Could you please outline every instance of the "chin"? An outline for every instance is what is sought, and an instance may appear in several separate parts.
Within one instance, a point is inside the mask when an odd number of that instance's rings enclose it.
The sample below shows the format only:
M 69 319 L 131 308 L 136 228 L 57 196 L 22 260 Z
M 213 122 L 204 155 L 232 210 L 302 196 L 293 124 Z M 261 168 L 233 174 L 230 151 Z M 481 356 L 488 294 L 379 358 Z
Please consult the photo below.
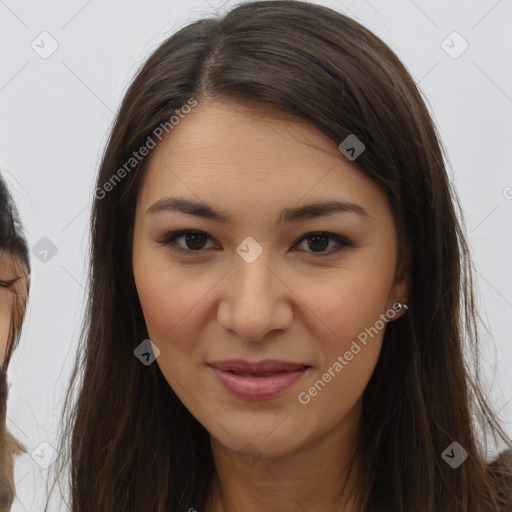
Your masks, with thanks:
M 236 453 L 241 457 L 247 456 L 257 458 L 269 458 L 281 456 L 294 450 L 298 441 L 292 431 L 287 428 L 277 433 L 277 429 L 273 432 L 276 426 L 269 427 L 266 425 L 261 427 L 253 426 L 251 428 L 241 429 L 234 424 L 233 427 L 226 425 L 226 430 L 222 429 L 218 436 L 214 433 L 211 434 L 215 441 L 227 449 Z M 289 441 L 294 440 L 293 446 Z M 226 431 L 232 434 L 227 434 Z

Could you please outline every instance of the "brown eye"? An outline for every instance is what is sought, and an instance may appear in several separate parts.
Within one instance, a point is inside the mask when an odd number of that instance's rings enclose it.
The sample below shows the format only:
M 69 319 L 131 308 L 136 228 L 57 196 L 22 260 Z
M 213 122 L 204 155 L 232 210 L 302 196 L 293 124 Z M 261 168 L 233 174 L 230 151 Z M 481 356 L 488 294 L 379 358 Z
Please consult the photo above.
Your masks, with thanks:
M 210 237 L 206 233 L 199 231 L 194 231 L 186 230 L 184 231 L 179 231 L 168 234 L 165 238 L 159 241 L 162 245 L 168 245 L 179 252 L 188 253 L 200 253 L 205 251 L 205 244 Z M 181 239 L 185 240 L 181 244 L 177 241 Z
M 202 233 L 193 233 L 191 234 L 182 235 L 184 236 L 185 243 L 188 249 L 195 250 L 199 250 L 203 248 L 205 243 L 206 235 Z
M 353 247 L 354 245 L 349 241 L 337 235 L 332 234 L 330 233 L 318 232 L 316 233 L 310 233 L 302 237 L 299 241 L 299 243 L 307 242 L 307 250 L 304 252 L 317 253 L 319 256 L 331 254 L 340 250 L 344 247 Z M 335 246 L 326 251 L 331 241 L 334 241 Z
M 178 252 L 190 255 L 198 255 L 213 247 L 205 247 L 207 241 L 212 238 L 206 233 L 201 231 L 185 230 L 170 233 L 161 240 L 157 241 L 162 245 L 169 246 Z M 354 247 L 354 244 L 348 240 L 334 234 L 325 232 L 313 232 L 302 236 L 294 245 L 307 241 L 307 249 L 300 251 L 319 256 L 326 256 L 338 251 L 345 247 Z M 330 247 L 331 242 L 334 242 L 334 246 Z M 182 242 L 178 243 L 181 238 Z
M 329 237 L 325 235 L 314 235 L 307 238 L 308 243 L 308 247 L 315 252 L 318 251 L 324 251 L 328 247 L 329 243 Z

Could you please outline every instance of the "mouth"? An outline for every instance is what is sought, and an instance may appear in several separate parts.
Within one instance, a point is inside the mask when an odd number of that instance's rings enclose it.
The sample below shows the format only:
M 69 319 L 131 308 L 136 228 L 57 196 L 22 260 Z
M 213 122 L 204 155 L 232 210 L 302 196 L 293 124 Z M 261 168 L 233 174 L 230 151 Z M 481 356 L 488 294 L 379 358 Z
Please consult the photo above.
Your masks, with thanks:
M 224 371 L 231 372 L 239 375 L 266 376 L 274 375 L 281 372 L 298 370 L 311 367 L 308 364 L 299 362 L 290 362 L 278 360 L 266 360 L 258 362 L 250 362 L 238 359 L 234 359 L 230 360 L 209 362 L 209 365 Z
M 282 394 L 293 386 L 311 367 L 310 365 L 276 362 L 271 363 L 265 362 L 266 368 L 261 368 L 256 370 L 244 368 L 242 369 L 228 369 L 227 366 L 233 366 L 232 360 L 230 363 L 224 362 L 224 364 L 208 364 L 218 381 L 228 393 L 240 399 L 249 400 L 261 400 L 274 398 Z M 288 367 L 285 369 L 275 369 L 277 364 Z M 270 365 L 274 365 L 274 369 L 268 370 Z M 252 364 L 244 362 L 245 366 Z
M 226 370 L 230 373 L 241 376 L 262 377 L 267 377 L 292 371 L 297 371 L 295 370 L 284 370 L 276 372 L 255 373 L 239 372 L 234 371 L 230 370 Z

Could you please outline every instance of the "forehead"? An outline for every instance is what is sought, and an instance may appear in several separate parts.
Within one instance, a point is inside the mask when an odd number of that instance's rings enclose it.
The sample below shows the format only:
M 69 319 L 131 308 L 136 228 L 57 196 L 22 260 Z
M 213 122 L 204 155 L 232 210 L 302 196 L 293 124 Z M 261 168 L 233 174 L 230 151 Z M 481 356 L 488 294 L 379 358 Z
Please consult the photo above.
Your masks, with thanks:
M 212 203 L 216 201 L 219 208 L 224 202 L 242 207 L 250 200 L 255 207 L 264 209 L 271 203 L 294 204 L 301 200 L 312 200 L 330 198 L 348 199 L 369 204 L 371 208 L 382 208 L 385 200 L 382 192 L 375 183 L 341 155 L 336 144 L 312 124 L 292 116 L 238 103 L 200 103 L 193 111 L 182 119 L 152 152 L 139 195 L 139 202 L 147 206 L 170 191 Z
M 258 110 L 254 106 L 235 103 L 205 103 L 198 106 L 175 126 L 156 149 L 150 165 L 159 157 L 170 163 L 180 162 L 180 168 L 189 167 L 191 172 L 198 164 L 210 167 L 215 166 L 222 169 L 251 171 L 258 172 L 278 171 L 283 172 L 292 171 L 304 157 L 315 158 L 320 166 L 335 157 L 339 159 L 339 153 L 333 143 L 311 124 L 290 115 L 275 112 L 271 113 L 268 109 Z

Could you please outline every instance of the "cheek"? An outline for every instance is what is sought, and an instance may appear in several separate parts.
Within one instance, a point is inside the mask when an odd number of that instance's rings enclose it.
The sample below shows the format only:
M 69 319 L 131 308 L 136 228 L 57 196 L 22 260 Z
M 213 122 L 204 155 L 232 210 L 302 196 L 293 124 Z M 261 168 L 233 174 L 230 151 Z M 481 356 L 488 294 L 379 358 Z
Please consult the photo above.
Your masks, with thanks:
M 392 278 L 391 272 L 386 276 L 384 272 L 377 276 L 368 271 L 341 276 L 334 275 L 327 281 L 323 280 L 315 285 L 310 284 L 304 294 L 308 306 L 316 315 L 319 327 L 328 335 L 320 338 L 326 352 L 331 352 L 333 348 L 344 350 L 358 335 L 374 325 L 387 310 Z M 381 321 L 379 325 L 382 330 Z
M 170 332 L 175 324 L 186 314 L 189 304 L 196 292 L 179 281 L 178 276 L 168 269 L 162 269 L 158 267 L 145 266 L 134 271 L 135 281 L 140 302 L 150 337 L 157 345 L 164 335 Z
M 193 307 L 200 299 L 198 286 L 173 269 L 151 265 L 134 265 L 134 275 L 138 294 L 148 333 L 149 339 L 159 348 L 160 353 L 156 361 L 166 380 L 179 396 L 185 382 L 187 390 L 193 388 L 191 373 L 186 371 L 190 362 L 189 356 L 195 349 L 199 338 L 196 332 L 192 332 L 187 322 L 194 313 Z
M 299 402 L 320 412 L 329 410 L 331 415 L 339 419 L 352 407 L 361 396 L 373 372 L 379 356 L 386 324 L 381 316 L 386 312 L 393 273 L 381 267 L 380 272 L 367 268 L 365 272 L 355 272 L 342 276 L 332 276 L 327 285 L 325 280 L 308 288 L 307 298 L 310 309 L 316 313 L 315 320 L 318 326 L 315 337 L 318 357 L 318 365 L 311 377 L 300 390 Z
M 300 408 L 307 413 L 311 428 L 319 431 L 337 423 L 344 418 L 360 399 L 372 375 L 379 357 L 386 325 L 379 317 L 382 311 L 379 307 L 372 310 L 365 309 L 362 301 L 347 302 L 343 313 L 332 317 L 330 323 L 330 336 L 322 338 L 317 337 L 318 365 L 298 391 L 296 397 Z
M 0 364 L 2 364 L 5 356 L 5 352 L 7 345 L 10 324 L 11 320 L 12 308 L 12 302 L 10 294 L 7 291 L 3 290 L 0 293 Z
M 214 285 L 210 278 L 197 276 L 197 272 L 190 268 L 173 266 L 163 260 L 162 255 L 141 250 L 139 254 L 134 254 L 133 267 L 134 277 L 141 306 L 150 338 L 161 350 L 172 340 L 174 345 L 191 347 L 191 340 L 196 338 L 195 333 L 184 332 L 185 327 L 190 328 L 190 318 L 194 317 L 198 321 L 194 324 L 199 326 L 200 322 L 197 315 L 202 300 L 206 300 L 209 291 Z

